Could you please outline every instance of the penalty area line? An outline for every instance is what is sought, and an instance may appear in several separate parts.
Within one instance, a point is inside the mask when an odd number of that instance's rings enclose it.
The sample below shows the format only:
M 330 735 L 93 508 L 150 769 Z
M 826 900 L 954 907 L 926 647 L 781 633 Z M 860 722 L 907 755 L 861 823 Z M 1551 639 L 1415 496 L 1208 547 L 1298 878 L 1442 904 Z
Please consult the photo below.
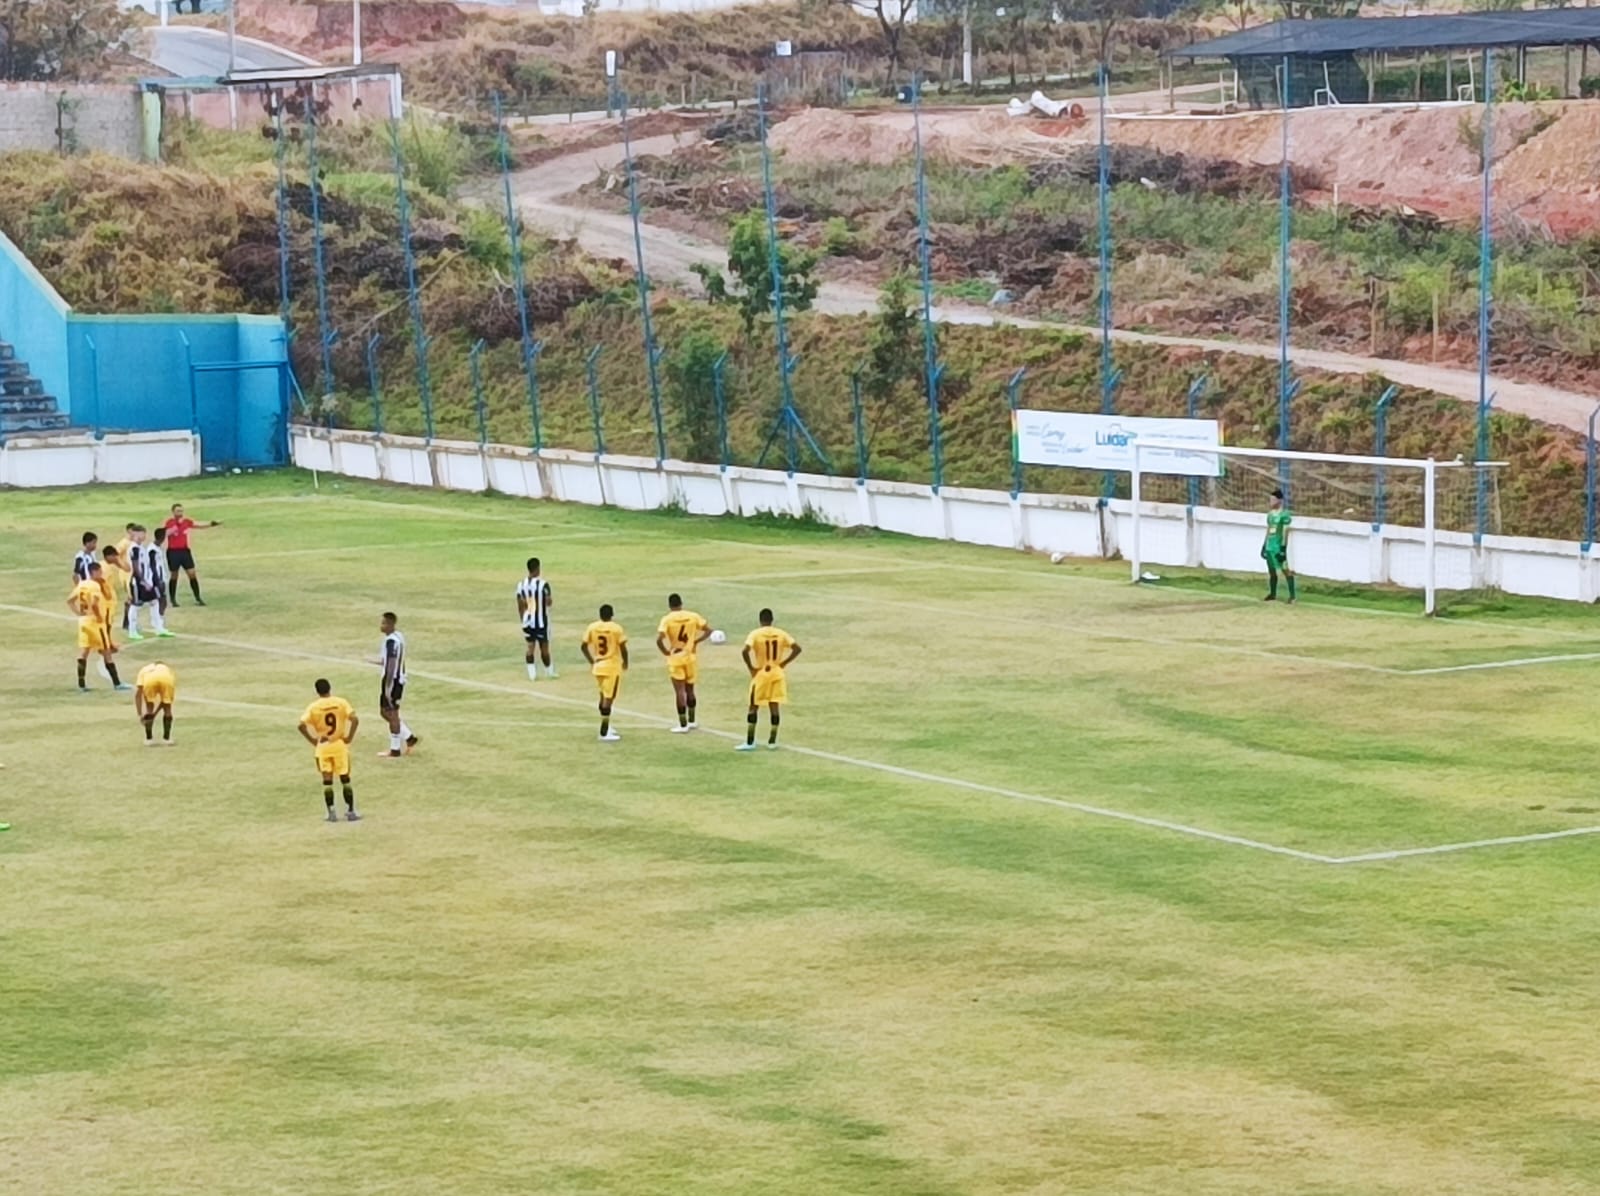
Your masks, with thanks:
M 1372 863 L 1571 838 L 1600 834 L 1600 826 L 1568 829 L 1420 847 L 1335 856 L 1301 850 L 1149 816 L 942 775 L 788 743 L 782 747 L 786 753 L 941 786 L 975 792 L 1016 802 L 1049 807 L 1328 866 Z M 497 683 L 413 669 L 407 671 L 416 677 L 480 691 L 518 696 L 570 707 L 592 709 L 593 701 Z M 349 666 L 371 667 L 371 661 L 204 635 L 184 634 L 182 638 L 240 651 Z M 0 604 L 0 610 L 60 621 L 74 621 L 74 615 L 9 604 Z M 658 727 L 672 726 L 674 719 L 619 707 L 615 712 Z M 704 727 L 698 733 L 732 742 L 740 742 L 740 734 Z M 242 707 L 253 704 L 228 703 Z

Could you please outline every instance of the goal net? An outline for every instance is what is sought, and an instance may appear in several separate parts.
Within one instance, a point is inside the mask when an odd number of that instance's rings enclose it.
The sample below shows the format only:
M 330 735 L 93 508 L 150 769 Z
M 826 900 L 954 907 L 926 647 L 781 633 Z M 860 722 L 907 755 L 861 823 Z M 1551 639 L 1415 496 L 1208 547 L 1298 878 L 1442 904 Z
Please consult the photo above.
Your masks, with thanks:
M 1290 565 L 1307 576 L 1350 582 L 1391 582 L 1424 591 L 1425 611 L 1434 613 L 1437 589 L 1464 590 L 1473 588 L 1470 533 L 1499 531 L 1499 464 L 1375 457 L 1224 447 L 1202 449 L 1141 439 L 1134 450 L 1129 486 L 1133 576 L 1138 581 L 1147 563 L 1253 570 L 1264 569 L 1259 554 L 1274 493 L 1280 490 L 1292 515 Z M 1173 506 L 1181 506 L 1181 529 L 1174 526 Z M 1182 560 L 1172 533 L 1182 530 Z

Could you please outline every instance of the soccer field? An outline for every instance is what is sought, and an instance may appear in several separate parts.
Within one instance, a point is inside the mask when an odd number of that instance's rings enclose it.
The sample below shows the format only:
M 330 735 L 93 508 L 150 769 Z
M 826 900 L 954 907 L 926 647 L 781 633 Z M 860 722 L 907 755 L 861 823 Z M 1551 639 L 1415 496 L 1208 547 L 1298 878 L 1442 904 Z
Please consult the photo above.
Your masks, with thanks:
M 1119 564 L 1051 565 L 1019 554 L 840 531 L 417 492 L 286 474 L 4 496 L 0 786 L 0 1111 L 0 1191 L 34 1194 L 695 1193 L 1549 1193 L 1600 1192 L 1599 833 L 1591 728 L 1600 635 L 1591 610 L 1547 605 L 1430 621 L 1383 597 L 1262 605 L 1259 585 L 1184 579 L 1133 589 Z M 158 521 L 175 499 L 225 526 L 194 537 L 209 606 L 172 612 L 180 638 L 125 647 L 123 675 L 159 656 L 179 674 L 177 747 L 145 752 L 129 694 L 74 692 L 74 623 L 64 604 L 78 534 Z M 737 649 L 764 604 L 801 643 L 778 752 L 740 755 L 746 684 Z M 294 727 L 320 675 L 358 707 L 354 784 L 366 821 L 328 826 L 310 752 Z M 702 650 L 701 733 L 679 737 L 653 630 L 673 589 L 729 637 Z M 603 744 L 577 640 L 600 602 L 614 603 L 634 656 L 619 702 L 622 743 Z M 379 761 L 378 617 L 397 610 L 411 653 L 406 715 L 423 742 L 412 758 Z M 558 680 L 526 681 L 512 594 L 531 553 L 552 583 Z

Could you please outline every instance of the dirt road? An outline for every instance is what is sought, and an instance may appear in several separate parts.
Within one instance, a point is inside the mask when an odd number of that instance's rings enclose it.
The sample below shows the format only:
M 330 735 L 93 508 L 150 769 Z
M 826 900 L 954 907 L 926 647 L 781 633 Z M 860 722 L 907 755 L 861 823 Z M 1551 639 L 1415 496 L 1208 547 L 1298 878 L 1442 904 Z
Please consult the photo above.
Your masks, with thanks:
M 635 248 L 630 217 L 563 203 L 564 198 L 602 172 L 618 172 L 624 158 L 621 145 L 616 145 L 567 155 L 512 175 L 513 192 L 529 225 L 556 236 L 574 238 L 585 251 L 598 257 L 633 261 Z M 1401 385 L 1429 390 L 1470 403 L 1478 402 L 1478 374 L 1468 370 L 1319 350 L 1291 349 L 1292 360 L 1302 368 L 1347 374 L 1377 374 Z M 1489 386 L 1497 407 L 1583 432 L 1600 396 L 1491 376 Z M 652 278 L 695 292 L 700 283 L 691 268 L 696 262 L 724 268 L 727 260 L 721 245 L 646 223 L 642 227 L 647 268 Z M 1277 359 L 1278 345 L 1113 330 L 1114 342 L 1153 344 Z M 1098 337 L 1098 328 L 1058 324 L 969 307 L 941 305 L 935 308 L 935 318 L 948 323 L 1067 329 Z M 825 282 L 814 306 L 830 316 L 859 314 L 874 311 L 878 295 L 871 288 Z M 692 132 L 635 140 L 634 154 L 667 154 L 698 139 Z

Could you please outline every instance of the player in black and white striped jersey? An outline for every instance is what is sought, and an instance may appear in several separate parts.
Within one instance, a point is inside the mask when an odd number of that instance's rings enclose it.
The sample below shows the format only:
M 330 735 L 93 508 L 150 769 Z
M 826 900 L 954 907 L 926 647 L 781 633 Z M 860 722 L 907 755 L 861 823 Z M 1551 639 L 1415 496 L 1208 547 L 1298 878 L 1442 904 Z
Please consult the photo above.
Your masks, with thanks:
M 380 624 L 384 637 L 380 659 L 383 669 L 383 676 L 380 693 L 380 712 L 389 726 L 391 743 L 387 750 L 378 754 L 383 757 L 398 757 L 410 754 L 420 741 L 401 717 L 400 708 L 407 678 L 405 637 L 397 628 L 397 615 L 393 612 L 384 612 Z
M 140 612 L 148 609 L 153 634 L 166 639 L 174 634 L 165 628 L 161 598 L 163 593 L 164 576 L 159 567 L 159 550 L 147 540 L 147 530 L 141 525 L 136 525 L 131 533 L 128 560 L 129 569 L 128 638 L 133 641 L 143 638 L 139 630 Z
M 98 540 L 95 532 L 83 532 L 81 540 L 82 549 L 74 558 L 73 567 L 72 584 L 75 585 L 89 579 L 91 567 L 100 563 L 97 554 Z
M 548 677 L 554 679 L 559 675 L 551 660 L 549 614 L 552 603 L 551 586 L 541 577 L 541 561 L 535 557 L 526 561 L 527 575 L 516 587 L 516 603 L 525 640 L 525 658 L 529 680 L 538 680 L 538 664 L 542 662 Z

